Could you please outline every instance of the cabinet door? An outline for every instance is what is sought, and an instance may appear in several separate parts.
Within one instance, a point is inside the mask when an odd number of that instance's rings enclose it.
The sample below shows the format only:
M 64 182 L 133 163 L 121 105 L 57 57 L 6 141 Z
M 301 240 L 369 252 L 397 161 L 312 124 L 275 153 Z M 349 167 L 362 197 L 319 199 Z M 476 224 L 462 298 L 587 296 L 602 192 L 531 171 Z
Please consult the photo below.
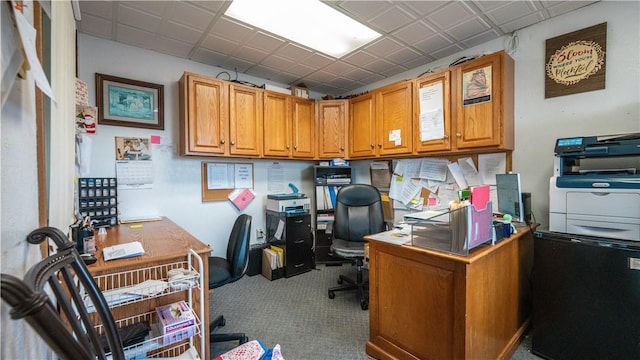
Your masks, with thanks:
M 315 107 L 314 102 L 315 101 L 296 97 L 292 97 L 292 141 L 293 147 L 292 158 L 303 158 L 310 159 L 314 158 L 315 154 Z
M 254 88 L 235 84 L 231 84 L 230 89 L 230 155 L 255 156 L 257 157 L 261 155 L 263 114 L 262 107 L 262 90 Z
M 451 146 L 450 136 L 451 132 L 451 96 L 450 87 L 451 73 L 448 69 L 440 72 L 427 75 L 417 79 L 415 83 L 414 100 L 414 153 L 434 151 L 443 151 L 450 150 Z
M 455 148 L 460 149 L 483 147 L 497 147 L 502 148 L 509 147 L 509 138 L 505 143 L 501 143 L 501 134 L 505 134 L 505 138 L 510 136 L 509 131 L 513 132 L 513 104 L 509 105 L 509 99 L 502 97 L 509 93 L 513 95 L 513 86 L 504 83 L 504 76 L 513 76 L 503 72 L 502 63 L 506 56 L 504 52 L 493 53 L 460 65 L 455 71 L 454 93 L 456 97 L 455 138 Z M 511 130 L 507 129 L 511 123 Z
M 317 154 L 320 159 L 345 158 L 346 121 L 348 100 L 327 100 L 317 102 L 317 127 L 318 141 L 317 139 L 318 149 Z
M 185 72 L 180 81 L 180 96 L 179 100 L 180 110 L 180 123 L 181 155 L 207 155 L 214 154 L 223 155 L 228 154 L 227 140 L 228 126 L 228 83 L 216 79 Z
M 349 110 L 350 114 L 349 121 L 349 128 L 348 132 L 349 140 L 348 152 L 350 158 L 374 157 L 376 153 L 375 146 L 376 139 L 375 136 L 375 100 L 373 94 L 370 93 L 350 99 Z
M 376 91 L 375 108 L 375 113 L 377 128 L 378 150 L 378 155 L 382 156 L 386 155 L 407 154 L 411 153 L 413 140 L 412 136 L 413 118 L 413 94 L 412 92 L 413 84 L 410 80 L 389 86 Z
M 264 96 L 264 156 L 269 157 L 289 157 L 291 154 L 291 131 L 290 122 L 291 124 L 290 96 L 283 94 L 273 92 L 265 91 Z

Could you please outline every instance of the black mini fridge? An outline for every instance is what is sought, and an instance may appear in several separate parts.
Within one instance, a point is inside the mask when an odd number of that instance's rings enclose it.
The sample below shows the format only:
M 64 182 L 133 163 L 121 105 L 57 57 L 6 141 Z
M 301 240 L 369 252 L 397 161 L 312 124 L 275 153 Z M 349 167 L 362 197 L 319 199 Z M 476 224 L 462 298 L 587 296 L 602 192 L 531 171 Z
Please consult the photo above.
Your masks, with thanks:
M 532 353 L 547 359 L 640 359 L 640 242 L 582 236 L 536 230 L 534 243 L 532 339 Z

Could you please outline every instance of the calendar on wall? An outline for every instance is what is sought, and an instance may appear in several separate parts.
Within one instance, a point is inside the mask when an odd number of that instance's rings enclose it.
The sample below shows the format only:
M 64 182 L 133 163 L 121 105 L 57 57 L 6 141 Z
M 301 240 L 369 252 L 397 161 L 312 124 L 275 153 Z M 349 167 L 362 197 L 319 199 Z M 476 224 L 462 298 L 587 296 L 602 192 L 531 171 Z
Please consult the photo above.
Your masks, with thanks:
M 118 160 L 116 163 L 116 170 L 118 182 L 118 189 L 128 189 L 151 188 L 153 183 L 154 176 L 153 171 L 153 165 L 152 161 L 126 161 Z

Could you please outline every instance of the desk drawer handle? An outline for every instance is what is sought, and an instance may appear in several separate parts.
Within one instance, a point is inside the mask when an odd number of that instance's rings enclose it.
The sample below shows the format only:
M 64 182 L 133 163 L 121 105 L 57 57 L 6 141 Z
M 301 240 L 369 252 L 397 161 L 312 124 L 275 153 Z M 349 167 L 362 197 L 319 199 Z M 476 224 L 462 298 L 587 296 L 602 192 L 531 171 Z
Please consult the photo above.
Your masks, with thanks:
M 299 240 L 294 241 L 295 244 L 300 244 L 305 242 L 305 240 L 303 239 Z
M 299 219 L 301 220 L 294 220 L 294 223 L 299 224 L 303 222 L 303 219 Z
M 294 266 L 295 268 L 299 268 L 305 266 L 305 264 L 303 263 L 299 263 L 301 264 L 295 264 Z

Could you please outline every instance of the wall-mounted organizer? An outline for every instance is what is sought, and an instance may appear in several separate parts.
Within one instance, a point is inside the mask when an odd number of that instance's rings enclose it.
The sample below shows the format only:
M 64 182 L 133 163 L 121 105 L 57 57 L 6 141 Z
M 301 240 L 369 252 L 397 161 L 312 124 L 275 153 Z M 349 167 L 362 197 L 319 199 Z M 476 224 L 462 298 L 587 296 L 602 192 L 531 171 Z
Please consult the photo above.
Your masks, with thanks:
M 117 196 L 117 178 L 79 178 L 78 185 L 78 211 L 83 219 L 88 216 L 94 221 L 94 227 L 103 227 L 114 226 L 118 223 Z

